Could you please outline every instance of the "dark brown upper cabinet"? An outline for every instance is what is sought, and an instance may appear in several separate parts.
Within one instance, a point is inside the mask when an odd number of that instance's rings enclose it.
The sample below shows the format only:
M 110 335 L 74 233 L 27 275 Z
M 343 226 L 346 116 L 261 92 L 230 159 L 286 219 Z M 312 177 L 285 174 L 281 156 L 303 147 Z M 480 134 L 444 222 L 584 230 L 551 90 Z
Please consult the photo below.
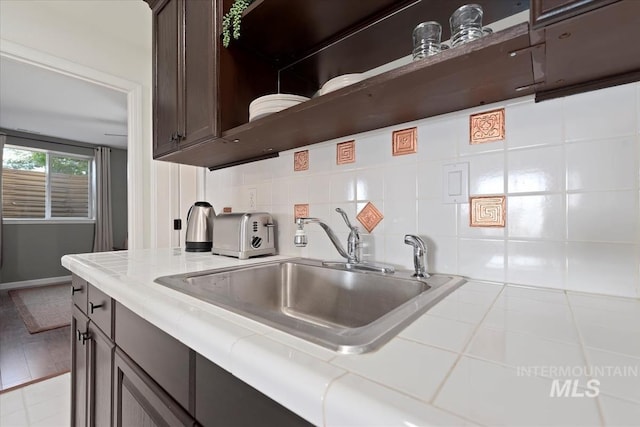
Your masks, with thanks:
M 544 50 L 544 55 L 539 55 L 536 100 L 539 101 L 632 82 L 640 80 L 640 33 L 640 1 L 632 0 L 551 1 L 536 0 L 532 11 L 547 11 L 547 15 L 541 15 L 544 25 L 531 31 L 532 44 Z M 542 9 L 541 3 L 547 6 L 555 3 L 559 6 L 553 9 Z
M 443 25 L 443 39 L 449 39 L 448 18 L 454 10 L 469 1 L 461 0 L 387 0 L 343 1 L 255 0 L 244 13 L 240 40 L 233 40 L 228 49 L 221 46 L 220 16 L 230 8 L 233 0 L 148 0 L 154 12 L 154 158 L 216 169 L 276 156 L 278 152 L 357 133 L 535 93 L 546 97 L 562 96 L 563 90 L 573 85 L 624 73 L 629 80 L 629 70 L 640 70 L 638 57 L 624 59 L 620 38 L 639 37 L 640 0 L 619 0 L 478 0 L 485 12 L 484 22 L 491 23 L 532 7 L 534 32 L 526 22 L 419 61 L 407 64 L 322 96 L 313 96 L 326 81 L 341 74 L 365 72 L 410 54 L 412 47 L 412 30 L 420 22 L 433 19 Z M 290 93 L 307 96 L 310 100 L 280 112 L 249 122 L 249 104 L 258 97 L 274 93 Z M 590 20 L 576 22 L 570 33 L 577 36 L 569 44 L 557 25 L 601 13 L 608 17 L 606 23 L 594 29 Z M 618 7 L 621 2 L 628 15 L 621 26 L 612 20 L 618 13 L 609 9 Z M 602 50 L 614 50 L 604 55 L 613 62 L 607 65 L 590 63 Z M 188 7 L 199 3 L 201 14 L 189 20 Z M 606 48 L 596 39 L 605 31 L 604 40 L 619 42 Z M 212 19 L 204 23 L 202 16 Z
M 212 140 L 220 136 L 219 120 L 217 107 L 218 83 L 217 58 L 218 48 L 217 26 L 218 20 L 218 8 L 215 0 L 200 0 L 196 1 L 182 0 L 148 0 L 153 12 L 153 148 L 154 158 L 159 158 L 194 144 Z
M 564 20 L 617 1 L 619 0 L 532 0 L 531 5 L 531 21 L 533 30 L 539 28 Z

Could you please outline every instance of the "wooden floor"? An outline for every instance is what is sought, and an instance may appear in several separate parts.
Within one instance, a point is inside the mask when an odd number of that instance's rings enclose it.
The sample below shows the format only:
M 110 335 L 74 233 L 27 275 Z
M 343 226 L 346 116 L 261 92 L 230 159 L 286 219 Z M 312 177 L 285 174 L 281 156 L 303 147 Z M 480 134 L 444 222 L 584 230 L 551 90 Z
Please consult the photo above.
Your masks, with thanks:
M 8 389 L 50 377 L 70 370 L 71 364 L 70 341 L 70 326 L 33 334 L 28 332 L 7 291 L 0 291 L 0 392 Z

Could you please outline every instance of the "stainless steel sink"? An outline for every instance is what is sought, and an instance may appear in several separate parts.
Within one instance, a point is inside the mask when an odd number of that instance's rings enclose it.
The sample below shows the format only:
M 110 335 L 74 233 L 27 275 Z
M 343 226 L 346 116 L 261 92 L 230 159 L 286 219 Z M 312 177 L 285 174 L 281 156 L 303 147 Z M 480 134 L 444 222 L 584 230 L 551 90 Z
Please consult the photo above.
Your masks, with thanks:
M 338 352 L 356 354 L 374 350 L 386 342 L 437 302 L 465 282 L 461 277 L 438 275 L 418 280 L 400 272 L 385 274 L 324 266 L 320 261 L 304 259 L 285 260 L 237 268 L 222 269 L 160 277 L 155 282 L 268 325 Z

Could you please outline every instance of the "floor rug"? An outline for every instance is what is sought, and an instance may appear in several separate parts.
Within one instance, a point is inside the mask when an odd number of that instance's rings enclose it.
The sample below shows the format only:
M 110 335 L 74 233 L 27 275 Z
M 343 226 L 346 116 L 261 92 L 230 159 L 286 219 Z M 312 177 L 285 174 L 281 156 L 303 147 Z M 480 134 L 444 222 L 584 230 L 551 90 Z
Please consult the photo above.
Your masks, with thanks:
M 28 331 L 32 334 L 66 326 L 70 324 L 72 303 L 71 300 L 71 283 L 61 284 L 31 288 L 12 290 L 9 293 Z

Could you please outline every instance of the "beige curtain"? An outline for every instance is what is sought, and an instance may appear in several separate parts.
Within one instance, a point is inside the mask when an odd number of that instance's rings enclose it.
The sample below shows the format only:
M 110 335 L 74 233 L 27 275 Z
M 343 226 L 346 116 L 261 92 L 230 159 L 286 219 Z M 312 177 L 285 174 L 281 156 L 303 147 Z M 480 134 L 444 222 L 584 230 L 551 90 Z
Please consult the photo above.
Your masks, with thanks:
M 2 215 L 2 170 L 0 167 L 0 268 L 2 265 L 3 254 L 2 251 L 3 244 L 2 233 L 3 226 Z M 6 140 L 6 134 L 0 134 L 0 165 L 4 164 L 3 163 L 3 151 Z
M 100 147 L 95 150 L 96 178 L 95 194 L 96 204 L 96 217 L 93 252 L 109 251 L 113 250 L 112 217 L 111 212 L 111 182 L 110 155 L 111 149 L 107 147 Z

